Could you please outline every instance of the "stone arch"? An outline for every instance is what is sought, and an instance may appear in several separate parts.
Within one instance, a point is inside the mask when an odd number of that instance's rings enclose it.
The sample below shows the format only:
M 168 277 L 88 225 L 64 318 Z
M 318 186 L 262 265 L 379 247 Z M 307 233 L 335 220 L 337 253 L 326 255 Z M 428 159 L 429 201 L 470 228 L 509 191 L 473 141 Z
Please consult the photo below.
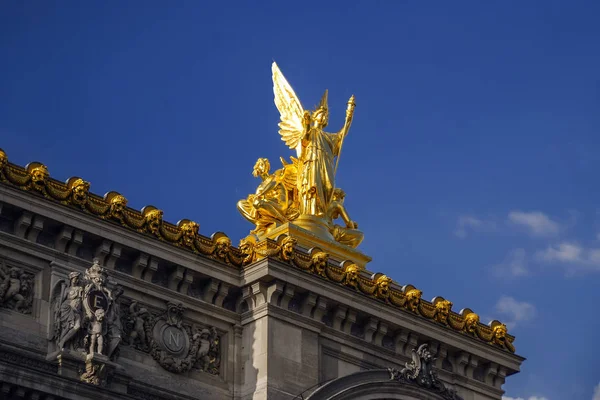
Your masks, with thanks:
M 390 372 L 386 369 L 377 369 L 358 372 L 333 380 L 322 386 L 305 399 L 307 400 L 386 400 L 390 399 L 407 400 L 443 400 L 447 398 L 433 392 L 414 384 L 391 379 Z

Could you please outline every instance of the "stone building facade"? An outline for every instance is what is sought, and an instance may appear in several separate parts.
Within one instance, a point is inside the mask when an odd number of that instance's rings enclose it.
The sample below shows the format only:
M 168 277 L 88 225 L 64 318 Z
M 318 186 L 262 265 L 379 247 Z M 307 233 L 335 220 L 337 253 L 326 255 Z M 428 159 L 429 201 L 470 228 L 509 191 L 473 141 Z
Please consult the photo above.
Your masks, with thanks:
M 505 378 L 519 371 L 523 358 L 514 353 L 513 338 L 498 320 L 484 326 L 472 310 L 452 311 L 452 303 L 440 297 L 426 302 L 421 291 L 410 285 L 401 286 L 385 275 L 371 273 L 360 263 L 341 259 L 317 244 L 311 248 L 306 235 L 293 228 L 271 240 L 243 239 L 237 248 L 223 232 L 207 237 L 198 234 L 198 224 L 185 219 L 174 225 L 162 220 L 162 210 L 149 206 L 140 211 L 130 209 L 124 196 L 113 191 L 102 197 L 91 193 L 89 183 L 74 177 L 63 183 L 51 178 L 46 167 L 38 162 L 22 167 L 12 164 L 0 149 L 0 397 L 6 399 L 446 399 L 482 400 L 501 399 Z

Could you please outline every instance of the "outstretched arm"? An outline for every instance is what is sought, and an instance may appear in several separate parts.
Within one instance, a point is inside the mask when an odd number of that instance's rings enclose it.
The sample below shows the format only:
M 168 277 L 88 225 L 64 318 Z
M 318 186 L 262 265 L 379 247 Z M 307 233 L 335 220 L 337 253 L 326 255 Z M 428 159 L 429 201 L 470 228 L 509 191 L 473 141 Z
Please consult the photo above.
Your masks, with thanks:
M 354 95 L 352 95 L 349 100 L 347 104 L 346 116 L 344 125 L 340 132 L 341 139 L 347 135 L 351 125 L 353 119 L 353 115 L 355 107 L 355 100 Z
M 334 207 L 335 207 L 332 214 L 333 219 L 338 218 L 336 217 L 341 217 L 345 224 L 347 228 L 353 229 L 357 229 L 358 227 L 356 223 L 357 222 L 352 221 L 349 216 L 343 204 L 336 202 Z

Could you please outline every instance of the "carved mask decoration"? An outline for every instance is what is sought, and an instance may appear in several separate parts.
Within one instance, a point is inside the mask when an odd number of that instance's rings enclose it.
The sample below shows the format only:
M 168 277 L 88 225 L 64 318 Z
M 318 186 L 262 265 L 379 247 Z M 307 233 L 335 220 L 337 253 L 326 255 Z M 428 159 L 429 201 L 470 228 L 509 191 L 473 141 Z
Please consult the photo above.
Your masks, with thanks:
M 182 234 L 182 243 L 186 246 L 193 247 L 199 232 L 199 225 L 195 222 L 187 220 L 183 220 L 185 221 L 180 222 L 180 230 Z
M 281 243 L 281 258 L 285 261 L 289 261 L 293 259 L 294 257 L 294 247 L 297 243 L 296 239 L 288 236 L 286 237 L 285 237 Z
M 328 254 L 324 252 L 320 251 L 319 251 L 312 255 L 312 263 L 314 270 L 314 272 L 318 274 L 318 275 L 325 276 L 325 272 L 328 260 Z
M 86 203 L 90 187 L 90 183 L 85 181 L 80 178 L 72 178 L 68 181 L 67 185 L 71 191 L 71 196 L 72 202 L 79 205 L 83 205 Z

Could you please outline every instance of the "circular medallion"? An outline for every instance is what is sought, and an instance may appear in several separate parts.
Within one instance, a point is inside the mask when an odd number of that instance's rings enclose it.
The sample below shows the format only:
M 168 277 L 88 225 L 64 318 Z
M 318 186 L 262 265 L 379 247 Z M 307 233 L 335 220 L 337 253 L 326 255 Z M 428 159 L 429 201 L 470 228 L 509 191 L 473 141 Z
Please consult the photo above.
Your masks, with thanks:
M 178 353 L 182 351 L 186 344 L 186 337 L 185 332 L 181 329 L 175 326 L 168 326 L 163 330 L 162 335 L 162 340 L 165 346 L 170 352 L 174 353 Z
M 89 291 L 87 298 L 87 302 L 90 309 L 95 312 L 98 308 L 107 311 L 109 303 L 108 302 L 108 298 L 105 293 L 99 290 L 96 289 Z

